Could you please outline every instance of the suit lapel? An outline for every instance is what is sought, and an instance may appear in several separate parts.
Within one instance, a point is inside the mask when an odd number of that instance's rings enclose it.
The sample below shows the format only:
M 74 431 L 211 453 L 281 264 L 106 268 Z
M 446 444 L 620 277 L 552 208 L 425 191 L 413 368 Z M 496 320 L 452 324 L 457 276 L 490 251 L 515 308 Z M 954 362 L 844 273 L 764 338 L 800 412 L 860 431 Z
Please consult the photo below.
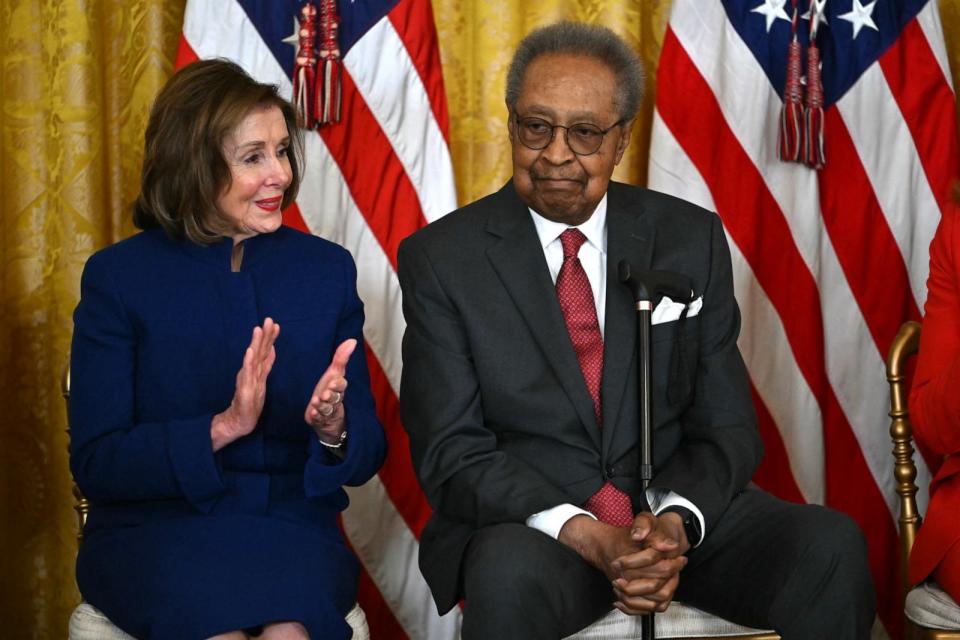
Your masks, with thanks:
M 628 259 L 637 270 L 648 270 L 652 264 L 655 230 L 644 215 L 642 204 L 636 200 L 628 201 L 626 189 L 612 182 L 608 194 L 607 233 L 607 298 L 605 316 L 604 362 L 602 388 L 604 426 L 602 441 L 604 455 L 608 453 L 616 427 L 621 421 L 620 413 L 623 405 L 624 394 L 634 392 L 626 388 L 628 383 L 637 384 L 629 374 L 636 358 L 637 338 L 635 302 L 627 288 L 618 281 L 618 265 L 621 259 Z M 637 423 L 637 416 L 625 416 L 623 422 L 629 425 Z
M 527 207 L 518 199 L 511 182 L 501 190 L 497 211 L 491 215 L 487 230 L 496 237 L 487 251 L 487 256 L 505 288 L 528 325 L 546 360 L 559 380 L 564 391 L 570 398 L 582 423 L 596 446 L 600 448 L 600 437 L 594 414 L 593 403 L 586 386 L 562 316 L 554 285 L 551 280 L 536 230 Z

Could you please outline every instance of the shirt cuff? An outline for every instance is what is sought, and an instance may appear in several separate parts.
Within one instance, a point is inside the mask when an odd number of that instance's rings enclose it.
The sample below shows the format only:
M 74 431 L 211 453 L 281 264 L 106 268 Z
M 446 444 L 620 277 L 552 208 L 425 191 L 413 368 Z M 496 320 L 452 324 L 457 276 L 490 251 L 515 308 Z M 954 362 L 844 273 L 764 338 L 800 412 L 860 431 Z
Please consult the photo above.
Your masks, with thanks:
M 649 505 L 654 515 L 658 515 L 665 509 L 672 506 L 680 506 L 689 509 L 699 520 L 701 536 L 695 543 L 691 542 L 693 549 L 701 544 L 705 536 L 706 531 L 704 518 L 700 510 L 689 500 L 670 490 L 661 488 L 649 488 L 646 493 Z
M 560 531 L 566 522 L 573 517 L 580 515 L 586 515 L 595 520 L 598 519 L 593 514 L 583 509 L 571 504 L 562 504 L 555 507 L 533 514 L 526 519 L 525 524 L 530 527 L 538 530 L 548 535 L 554 539 L 558 539 Z

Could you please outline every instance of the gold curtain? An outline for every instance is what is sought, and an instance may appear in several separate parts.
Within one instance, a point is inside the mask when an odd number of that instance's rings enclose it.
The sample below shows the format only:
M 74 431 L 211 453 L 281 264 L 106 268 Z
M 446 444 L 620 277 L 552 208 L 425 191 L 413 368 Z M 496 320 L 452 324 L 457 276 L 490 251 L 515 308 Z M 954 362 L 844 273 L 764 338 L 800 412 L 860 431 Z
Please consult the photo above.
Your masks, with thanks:
M 78 598 L 73 578 L 76 529 L 67 463 L 64 407 L 59 395 L 59 380 L 67 355 L 82 266 L 89 253 L 133 232 L 127 210 L 137 191 L 143 132 L 151 100 L 170 72 L 182 21 L 184 0 L 0 0 L 0 423 L 0 628 L 5 638 L 65 638 L 66 621 Z M 542 0 L 530 3 L 513 0 L 433 0 L 451 116 L 451 144 L 460 203 L 468 202 L 499 187 L 510 174 L 503 89 L 506 66 L 513 47 L 529 29 L 563 18 L 607 24 L 639 49 L 648 71 L 647 97 L 629 150 L 615 176 L 641 185 L 645 180 L 656 65 L 670 6 L 670 0 Z M 960 0 L 941 0 L 940 5 L 955 86 L 960 68 Z
M 183 3 L 158 0 L 0 0 L 0 364 L 0 633 L 8 638 L 65 639 L 67 618 L 79 597 L 73 580 L 76 534 L 67 457 L 66 415 L 58 384 L 69 350 L 72 311 L 78 299 L 80 271 L 89 253 L 132 232 L 127 209 L 137 193 L 143 131 L 153 96 L 169 74 L 182 23 Z

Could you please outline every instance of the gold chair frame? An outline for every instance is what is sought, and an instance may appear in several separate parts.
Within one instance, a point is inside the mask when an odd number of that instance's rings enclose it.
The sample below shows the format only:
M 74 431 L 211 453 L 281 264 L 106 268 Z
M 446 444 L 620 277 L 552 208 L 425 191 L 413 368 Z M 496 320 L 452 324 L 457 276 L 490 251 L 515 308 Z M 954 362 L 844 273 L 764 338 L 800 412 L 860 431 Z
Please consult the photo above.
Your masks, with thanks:
M 88 500 L 83 496 L 75 482 L 72 481 L 72 491 L 74 498 L 74 509 L 77 513 L 78 523 L 78 531 L 77 536 L 78 542 L 83 540 L 83 530 L 89 511 L 90 505 Z M 71 375 L 69 362 L 64 370 L 61 380 L 61 393 L 69 413 L 69 407 Z M 67 427 L 66 429 L 69 443 L 70 429 L 68 416 Z
M 900 559 L 902 581 L 901 588 L 901 610 L 911 587 L 907 575 L 910 554 L 922 521 L 916 501 L 918 488 L 916 484 L 917 468 L 913 457 L 915 452 L 907 399 L 909 394 L 904 375 L 907 361 L 918 353 L 921 333 L 921 323 L 914 321 L 908 321 L 902 325 L 890 348 L 886 363 L 886 374 L 890 389 L 890 436 L 893 442 L 894 476 L 900 503 L 899 527 L 901 540 Z M 919 626 L 904 615 L 904 627 L 906 640 L 960 640 L 960 631 L 940 630 Z

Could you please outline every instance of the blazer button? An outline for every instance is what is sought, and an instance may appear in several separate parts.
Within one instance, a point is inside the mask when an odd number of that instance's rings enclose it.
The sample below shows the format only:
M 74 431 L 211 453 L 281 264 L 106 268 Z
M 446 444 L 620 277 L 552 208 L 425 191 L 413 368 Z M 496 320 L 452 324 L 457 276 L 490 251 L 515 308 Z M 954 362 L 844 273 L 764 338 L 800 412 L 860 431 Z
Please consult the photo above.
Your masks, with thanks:
M 616 477 L 617 473 L 617 468 L 613 465 L 608 465 L 605 469 L 605 477 L 608 479 Z

